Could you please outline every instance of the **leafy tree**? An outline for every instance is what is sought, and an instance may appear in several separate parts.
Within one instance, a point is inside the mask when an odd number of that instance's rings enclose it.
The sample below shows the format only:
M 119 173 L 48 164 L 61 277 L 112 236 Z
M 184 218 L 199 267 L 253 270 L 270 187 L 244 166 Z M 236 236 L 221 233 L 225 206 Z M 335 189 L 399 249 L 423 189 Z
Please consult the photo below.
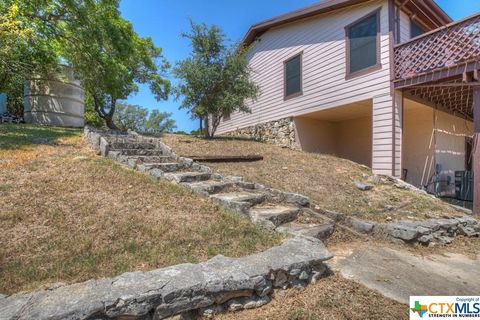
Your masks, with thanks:
M 93 99 L 90 94 L 86 91 L 84 101 L 85 105 L 85 109 L 84 114 L 85 124 L 98 128 L 105 128 L 105 122 L 98 114 L 95 110 L 93 103 Z
M 121 130 L 125 131 L 129 129 L 137 132 L 141 130 L 148 114 L 148 110 L 139 106 L 135 105 L 123 104 L 118 104 L 117 108 L 117 112 L 115 113 L 114 120 L 117 127 Z
M 192 130 L 190 131 L 190 135 L 194 135 L 197 136 L 202 134 L 204 132 L 199 129 L 196 130 Z
M 131 23 L 122 18 L 119 11 L 119 0 L 91 0 L 87 1 L 76 1 L 75 5 L 67 7 L 69 22 L 58 35 L 68 44 L 62 47 L 62 55 L 72 66 L 76 74 L 82 81 L 84 88 L 92 96 L 94 109 L 110 129 L 117 129 L 113 119 L 117 106 L 117 101 L 125 99 L 131 94 L 138 91 L 138 84 L 148 84 L 150 89 L 158 100 L 166 99 L 170 90 L 170 82 L 161 76 L 170 67 L 162 55 L 162 50 L 154 45 L 150 38 L 142 38 L 133 29 Z
M 248 99 L 256 100 L 260 89 L 250 78 L 251 70 L 248 64 L 247 55 L 248 48 L 238 45 L 227 45 L 225 35 L 219 27 L 191 22 L 191 33 L 181 34 L 191 41 L 192 51 L 189 57 L 177 63 L 173 71 L 180 82 L 175 91 L 177 98 L 183 97 L 180 108 L 187 108 L 193 117 L 205 122 L 204 134 L 207 139 L 213 137 L 223 116 L 235 111 L 246 112 L 252 112 L 247 104 Z
M 23 87 L 25 80 L 35 73 L 48 74 L 50 72 L 55 72 L 59 61 L 56 48 L 52 39 L 52 35 L 48 32 L 43 23 L 38 19 L 31 19 L 35 12 L 47 8 L 39 2 L 34 4 L 30 1 L 8 0 L 0 1 L 0 92 L 5 92 L 8 96 L 8 105 L 10 112 L 20 115 L 23 114 Z
M 188 133 L 182 130 L 178 130 L 178 131 L 173 132 L 174 134 L 181 135 L 189 135 Z
M 161 112 L 157 110 L 152 110 L 150 113 L 147 109 L 137 105 L 133 105 L 120 103 L 117 106 L 117 112 L 115 113 L 114 120 L 117 127 L 122 130 L 133 130 L 141 133 L 154 134 L 165 132 L 169 132 L 176 128 L 176 125 L 174 120 L 170 118 L 172 114 L 164 112 Z
M 170 90 L 170 83 L 161 76 L 170 67 L 162 55 L 161 49 L 156 47 L 150 38 L 141 38 L 133 29 L 131 23 L 121 17 L 119 10 L 119 0 L 1 0 L 0 13 L 3 18 L 0 22 L 0 31 L 7 30 L 4 41 L 0 36 L 0 44 L 7 44 L 10 49 L 2 66 L 12 66 L 12 72 L 6 72 L 0 68 L 0 78 L 7 74 L 17 74 L 22 65 L 33 66 L 22 72 L 17 83 L 21 83 L 33 73 L 39 71 L 38 66 L 43 66 L 42 74 L 49 70 L 56 71 L 49 64 L 67 63 L 72 67 L 77 78 L 81 80 L 85 90 L 91 96 L 93 108 L 109 128 L 116 129 L 113 119 L 116 109 L 117 101 L 127 98 L 130 94 L 138 91 L 138 84 L 148 84 L 157 100 L 166 99 Z M 23 36 L 16 40 L 15 35 L 20 32 Z
M 147 133 L 151 133 L 170 132 L 174 129 L 177 128 L 175 120 L 171 119 L 171 113 L 161 112 L 157 110 L 152 110 L 144 124 L 143 127 L 144 128 L 142 132 Z

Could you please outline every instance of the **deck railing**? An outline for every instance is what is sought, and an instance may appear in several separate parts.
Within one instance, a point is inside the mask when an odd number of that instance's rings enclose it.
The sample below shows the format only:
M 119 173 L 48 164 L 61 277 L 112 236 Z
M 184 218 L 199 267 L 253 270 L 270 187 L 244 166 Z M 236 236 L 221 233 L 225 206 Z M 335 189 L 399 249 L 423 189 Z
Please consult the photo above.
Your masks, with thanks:
M 427 73 L 435 70 L 453 67 L 480 59 L 480 13 L 469 17 L 434 30 L 430 32 L 395 46 L 394 51 L 395 79 L 406 79 Z

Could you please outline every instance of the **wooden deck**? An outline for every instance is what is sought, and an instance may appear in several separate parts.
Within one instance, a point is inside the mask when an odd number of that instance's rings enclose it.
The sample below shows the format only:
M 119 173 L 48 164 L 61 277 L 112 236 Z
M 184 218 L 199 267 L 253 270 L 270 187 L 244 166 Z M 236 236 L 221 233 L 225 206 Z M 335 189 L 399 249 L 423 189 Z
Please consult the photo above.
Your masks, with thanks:
M 474 122 L 474 187 L 474 203 L 473 212 L 480 216 L 480 72 L 480 12 L 469 17 L 452 23 L 395 46 L 394 51 L 394 73 L 393 88 L 402 90 L 405 96 L 431 106 L 454 114 Z
M 395 87 L 399 88 L 414 85 L 418 85 L 427 82 L 436 81 L 458 75 L 478 69 L 480 57 L 480 12 L 470 17 L 452 23 L 395 46 L 394 51 Z

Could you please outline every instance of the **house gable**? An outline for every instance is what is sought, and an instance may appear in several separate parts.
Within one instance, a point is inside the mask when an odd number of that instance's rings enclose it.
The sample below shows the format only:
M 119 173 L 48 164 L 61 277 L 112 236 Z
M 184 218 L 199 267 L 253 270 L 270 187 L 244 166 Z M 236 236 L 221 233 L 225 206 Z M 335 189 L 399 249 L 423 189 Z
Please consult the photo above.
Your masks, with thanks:
M 266 32 L 254 42 L 248 56 L 253 79 L 260 87 L 261 93 L 257 101 L 250 103 L 252 114 L 240 113 L 232 113 L 230 120 L 222 122 L 218 130 L 218 134 L 265 122 L 304 114 L 363 100 L 390 93 L 390 56 L 388 0 L 373 0 L 343 8 L 335 11 L 272 28 Z M 380 68 L 352 79 L 346 79 L 346 38 L 345 27 L 355 21 L 375 11 L 379 11 L 380 35 L 379 39 L 380 49 Z M 284 62 L 302 51 L 302 95 L 288 100 L 284 100 Z

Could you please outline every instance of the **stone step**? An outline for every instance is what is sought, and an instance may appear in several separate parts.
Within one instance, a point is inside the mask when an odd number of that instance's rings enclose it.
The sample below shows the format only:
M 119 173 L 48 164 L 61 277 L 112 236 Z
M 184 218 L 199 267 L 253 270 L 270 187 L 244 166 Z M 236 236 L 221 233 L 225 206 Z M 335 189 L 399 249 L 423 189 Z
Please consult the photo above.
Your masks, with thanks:
M 136 168 L 138 164 L 147 163 L 164 163 L 173 162 L 173 161 L 172 157 L 168 156 L 128 156 L 123 155 L 118 160 L 122 162 L 133 168 Z
M 151 143 L 139 142 L 112 142 L 108 145 L 111 150 L 132 149 L 154 149 L 156 148 L 155 144 Z
M 165 179 L 178 183 L 183 183 L 194 182 L 205 181 L 210 179 L 212 175 L 211 173 L 197 172 L 177 172 L 173 173 L 166 173 L 164 176 Z
M 276 231 L 285 233 L 290 234 L 294 236 L 301 236 L 312 237 L 317 239 L 324 240 L 328 238 L 332 234 L 334 230 L 334 224 L 303 224 L 292 222 L 281 225 L 282 226 L 276 227 Z
M 139 171 L 141 171 L 145 172 L 151 169 L 158 169 L 164 172 L 175 172 L 184 167 L 179 163 L 177 162 L 166 162 L 164 163 L 158 162 L 156 163 L 144 163 L 140 164 L 137 166 Z
M 273 230 L 277 227 L 283 224 L 294 221 L 297 217 L 301 210 L 300 208 L 291 206 L 273 205 L 266 206 L 258 206 L 254 207 L 249 210 L 249 215 L 252 221 L 253 222 L 262 226 L 268 229 Z
M 134 159 L 138 161 L 140 163 L 156 163 L 163 162 L 161 163 L 168 162 L 173 162 L 172 159 L 172 157 L 164 155 L 158 156 L 151 156 L 143 155 L 139 155 L 137 156 L 129 156 L 128 159 Z
M 213 200 L 220 204 L 221 206 L 229 209 L 233 211 L 244 215 L 248 215 L 248 210 L 254 205 L 262 203 L 266 199 L 265 195 L 260 193 L 244 192 L 232 192 L 228 193 L 224 193 L 214 194 L 210 196 Z
M 196 192 L 203 195 L 207 196 L 211 194 L 216 194 L 222 192 L 226 189 L 230 187 L 234 186 L 234 183 L 228 182 L 223 182 L 215 180 L 209 180 L 205 181 L 196 182 L 188 183 L 182 183 L 182 184 Z
M 158 149 L 121 149 L 117 150 L 115 149 L 110 149 L 109 153 L 110 152 L 116 152 L 118 151 L 121 155 L 132 156 L 162 156 L 163 154 L 162 150 Z
M 264 201 L 266 197 L 264 194 L 260 193 L 255 193 L 243 191 L 238 191 L 240 192 L 221 193 L 210 196 L 215 199 L 223 200 L 228 201 L 247 202 L 253 205 L 259 204 Z

